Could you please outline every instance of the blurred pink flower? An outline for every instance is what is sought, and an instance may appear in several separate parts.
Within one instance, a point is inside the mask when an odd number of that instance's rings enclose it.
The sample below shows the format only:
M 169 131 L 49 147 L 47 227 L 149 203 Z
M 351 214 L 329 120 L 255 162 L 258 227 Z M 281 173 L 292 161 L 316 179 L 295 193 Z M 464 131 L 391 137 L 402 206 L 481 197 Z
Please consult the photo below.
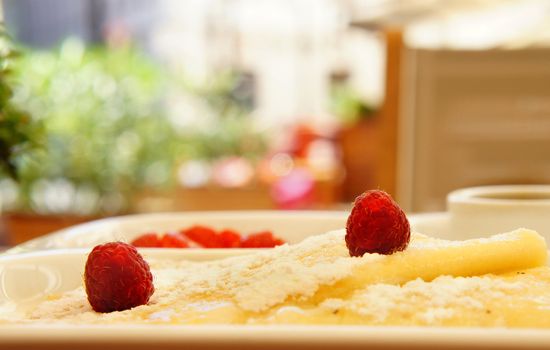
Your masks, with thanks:
M 272 184 L 271 195 L 275 202 L 278 208 L 285 209 L 301 209 L 310 207 L 314 202 L 314 180 L 312 174 L 305 169 L 298 168 L 293 170 L 287 175 L 278 179 Z

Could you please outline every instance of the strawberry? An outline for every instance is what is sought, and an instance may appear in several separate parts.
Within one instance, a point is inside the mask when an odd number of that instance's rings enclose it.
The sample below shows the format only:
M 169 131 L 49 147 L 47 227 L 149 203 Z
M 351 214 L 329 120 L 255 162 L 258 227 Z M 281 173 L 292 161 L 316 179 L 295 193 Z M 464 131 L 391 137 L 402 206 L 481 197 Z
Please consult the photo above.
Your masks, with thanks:
M 410 238 L 410 226 L 405 214 L 391 196 L 385 192 L 378 190 L 371 190 L 365 192 L 356 198 L 353 208 L 347 220 L 345 241 L 351 256 L 361 256 L 368 253 L 391 254 L 395 252 L 404 250 L 408 245 Z
M 219 237 L 223 248 L 236 248 L 240 247 L 241 243 L 241 237 L 239 233 L 233 230 L 229 229 L 225 229 L 218 233 L 218 237 Z
M 186 239 L 181 235 L 177 233 L 167 233 L 162 236 L 161 240 L 161 246 L 167 248 L 188 248 L 189 246 Z
M 262 231 L 257 233 L 251 234 L 244 238 L 241 244 L 241 247 L 246 248 L 269 248 L 284 244 L 284 241 L 274 236 L 272 232 L 268 231 Z
M 158 235 L 155 233 L 147 233 L 139 236 L 132 241 L 131 244 L 136 247 L 161 247 L 162 245 L 161 239 L 159 239 Z
M 122 242 L 112 242 L 96 246 L 88 256 L 85 267 L 84 280 L 88 300 L 94 311 L 103 313 L 126 310 L 137 306 L 146 304 L 154 291 L 153 278 L 147 263 L 133 246 Z
M 205 248 L 221 248 L 222 244 L 221 240 L 214 230 L 208 227 L 196 225 L 182 231 L 181 232 L 184 236 L 200 245 Z

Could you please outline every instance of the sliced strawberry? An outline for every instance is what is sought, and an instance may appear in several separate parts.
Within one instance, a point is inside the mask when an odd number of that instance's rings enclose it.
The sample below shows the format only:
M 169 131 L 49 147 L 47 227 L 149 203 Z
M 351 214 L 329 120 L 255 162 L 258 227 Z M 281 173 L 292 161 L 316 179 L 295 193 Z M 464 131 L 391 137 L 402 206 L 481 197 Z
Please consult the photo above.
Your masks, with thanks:
M 189 246 L 186 239 L 181 235 L 177 233 L 167 233 L 162 236 L 161 241 L 162 247 L 169 248 L 188 248 Z
M 222 248 L 223 246 L 220 238 L 213 229 L 203 226 L 196 225 L 182 231 L 181 232 L 184 236 L 200 245 L 205 248 Z
M 139 236 L 132 241 L 131 240 L 131 245 L 135 246 L 136 247 L 161 247 L 162 245 L 161 239 L 159 237 L 156 233 L 147 233 Z
M 241 247 L 246 248 L 269 248 L 284 244 L 285 242 L 279 238 L 274 236 L 272 232 L 268 231 L 263 231 L 257 233 L 251 234 L 244 238 L 241 244 Z
M 236 248 L 240 247 L 241 243 L 241 237 L 239 233 L 233 230 L 229 229 L 225 229 L 218 233 L 218 238 L 219 236 L 223 248 Z

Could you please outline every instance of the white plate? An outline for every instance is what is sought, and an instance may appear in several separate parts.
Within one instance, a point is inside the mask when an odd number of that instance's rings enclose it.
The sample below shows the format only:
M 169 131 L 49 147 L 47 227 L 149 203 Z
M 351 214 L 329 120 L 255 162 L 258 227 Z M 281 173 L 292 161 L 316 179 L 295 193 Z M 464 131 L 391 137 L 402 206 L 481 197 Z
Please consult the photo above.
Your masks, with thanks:
M 520 330 L 464 328 L 392 327 L 349 326 L 235 326 L 213 325 L 191 326 L 137 325 L 111 325 L 87 326 L 42 324 L 20 325 L 0 324 L 0 343 L 2 349 L 23 348 L 44 349 L 159 349 L 190 348 L 213 349 L 327 349 L 332 348 L 345 349 L 424 349 L 428 348 L 511 349 L 550 349 L 550 330 Z M 47 294 L 74 288 L 82 283 L 81 278 L 86 250 L 73 249 L 32 252 L 0 257 L 0 311 L 2 303 L 8 300 L 20 306 L 33 302 Z M 147 257 L 202 260 L 222 257 L 234 253 L 227 250 L 223 254 L 202 250 L 189 250 L 167 251 L 143 249 L 143 254 Z
M 64 248 L 92 247 L 100 243 L 111 241 L 122 241 L 129 242 L 138 235 L 148 232 L 164 232 L 176 230 L 199 224 L 209 226 L 216 229 L 231 228 L 245 234 L 266 230 L 270 230 L 276 235 L 290 243 L 296 243 L 308 236 L 344 227 L 349 212 L 340 211 L 210 211 L 201 212 L 142 214 L 114 217 L 81 224 L 34 239 L 10 249 L 7 253 L 15 253 L 36 250 Z
M 456 239 L 462 239 L 462 237 L 458 237 L 452 234 L 450 227 L 450 215 L 446 212 L 432 212 L 430 213 L 409 214 L 408 217 L 411 226 L 411 230 L 418 233 L 422 233 L 428 236 L 451 240 Z
M 198 224 L 207 225 L 217 229 L 232 228 L 246 234 L 263 230 L 270 230 L 289 243 L 296 243 L 311 235 L 345 227 L 346 220 L 349 212 L 344 211 L 221 211 L 219 212 L 204 212 L 144 214 L 115 217 L 90 222 L 78 225 L 37 238 L 19 245 L 7 251 L 7 253 L 17 253 L 37 250 L 67 248 L 86 248 L 110 241 L 122 241 L 129 242 L 138 235 L 149 231 L 160 232 L 175 230 Z M 448 213 L 429 213 L 427 214 L 413 214 L 408 216 L 413 230 L 436 237 L 450 238 Z

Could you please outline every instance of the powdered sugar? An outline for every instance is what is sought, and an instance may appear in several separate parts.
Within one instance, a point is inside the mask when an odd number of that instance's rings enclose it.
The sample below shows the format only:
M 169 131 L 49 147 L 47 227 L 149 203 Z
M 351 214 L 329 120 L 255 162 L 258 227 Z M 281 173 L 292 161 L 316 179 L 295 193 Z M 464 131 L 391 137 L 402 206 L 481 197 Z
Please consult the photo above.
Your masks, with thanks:
M 437 324 L 442 320 L 454 316 L 455 310 L 484 310 L 486 300 L 504 297 L 528 289 L 526 283 L 506 281 L 496 276 L 472 277 L 458 277 L 442 276 L 430 282 L 417 279 L 402 285 L 375 284 L 357 292 L 350 298 L 346 300 L 338 299 L 329 299 L 321 305 L 331 310 L 350 310 L 366 317 L 376 323 L 384 323 L 389 315 L 397 310 L 402 314 L 410 313 L 411 317 L 418 318 L 426 324 Z
M 447 270 L 456 274 L 461 271 L 444 260 L 433 262 L 434 248 L 438 248 L 437 258 L 457 262 L 462 256 L 455 244 L 414 234 L 407 250 L 388 256 L 368 254 L 360 258 L 350 257 L 344 242 L 345 230 L 339 230 L 309 238 L 296 245 L 285 245 L 259 253 L 206 262 L 150 260 L 156 290 L 148 304 L 126 311 L 101 314 L 93 312 L 87 301 L 83 288 L 78 288 L 40 303 L 27 314 L 14 319 L 24 322 L 123 323 L 187 322 L 189 315 L 214 312 L 222 308 L 226 314 L 220 320 L 238 323 L 254 318 L 261 321 L 264 314 L 280 305 L 284 311 L 305 302 L 330 310 L 347 310 L 363 317 L 365 323 L 384 323 L 390 315 L 397 313 L 410 318 L 421 324 L 435 324 L 453 316 L 457 310 L 481 310 L 486 306 L 481 298 L 498 298 L 525 291 L 526 287 L 523 283 L 499 279 L 492 276 L 466 278 L 433 275 L 434 265 L 438 265 L 438 274 L 444 275 Z M 499 248 L 491 246 L 491 242 L 514 241 L 518 236 L 512 235 L 504 239 L 499 237 L 482 241 L 497 253 Z M 511 259 L 511 256 L 493 254 L 493 267 L 498 269 L 500 259 Z M 520 254 L 532 254 L 533 250 L 521 245 Z M 467 265 L 477 263 L 471 260 L 464 263 L 464 271 L 471 271 Z M 450 256 L 441 253 L 450 247 Z M 504 253 L 516 252 L 507 248 Z M 423 281 L 418 277 L 427 276 Z

